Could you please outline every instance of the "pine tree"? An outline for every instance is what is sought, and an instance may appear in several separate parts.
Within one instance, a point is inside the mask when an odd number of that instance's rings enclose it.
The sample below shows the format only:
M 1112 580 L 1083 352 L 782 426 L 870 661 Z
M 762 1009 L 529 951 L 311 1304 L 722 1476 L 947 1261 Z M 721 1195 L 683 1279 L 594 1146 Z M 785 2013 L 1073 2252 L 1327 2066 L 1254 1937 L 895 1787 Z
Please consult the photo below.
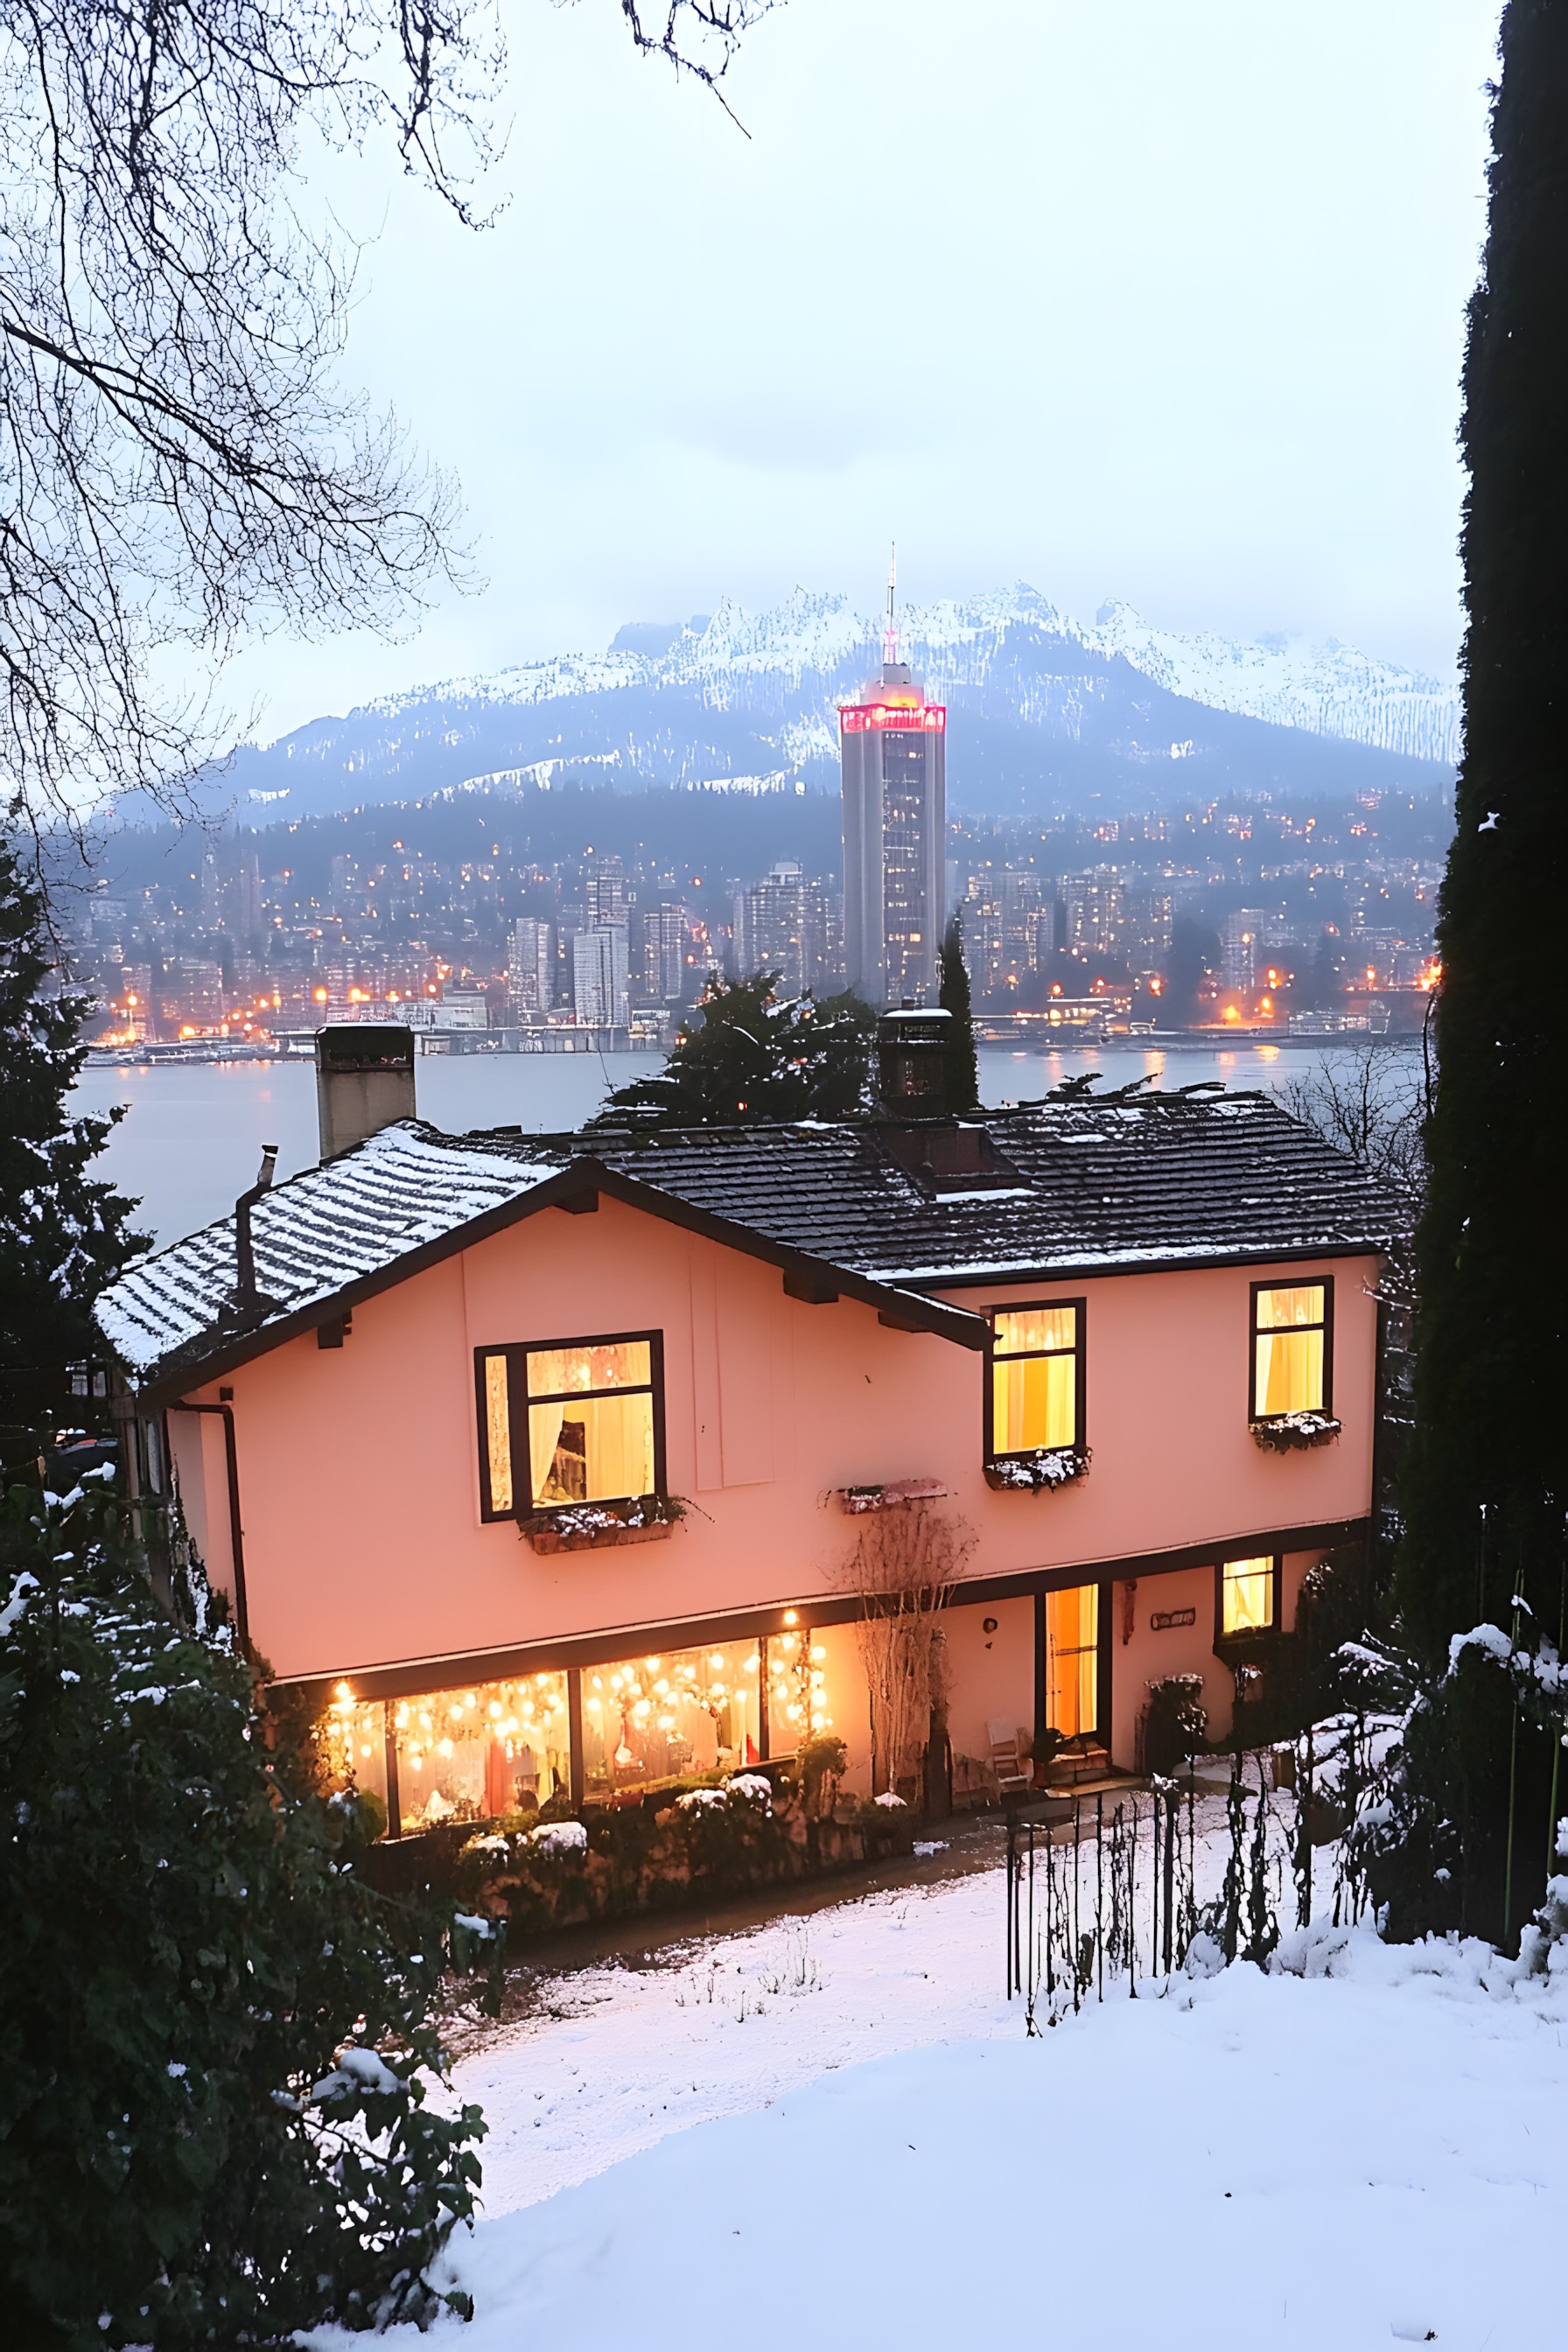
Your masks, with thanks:
M 43 897 L 9 843 L 0 839 L 0 1423 L 34 1427 L 66 1409 L 66 1366 L 94 1352 L 89 1311 L 100 1290 L 148 1243 L 127 1229 L 135 1204 L 88 1171 L 122 1110 L 104 1118 L 71 1117 L 66 1100 L 86 1055 L 79 1037 L 89 1001 L 76 991 L 44 993 L 56 968 L 48 942 Z
M 970 979 L 963 950 L 961 914 L 955 910 L 949 921 L 940 950 L 939 1004 L 952 1015 L 952 1036 L 949 1052 L 945 1108 L 950 1116 L 969 1113 L 979 1107 L 979 1073 L 972 1009 Z
M 357 1876 L 357 1807 L 296 1792 L 254 1709 L 251 1671 L 230 1642 L 187 1636 L 153 1605 L 141 1549 L 102 1473 L 89 1472 L 67 1501 L 16 1487 L 0 1506 L 0 1622 L 6 1638 L 0 1721 L 0 2263 L 7 2341 L 64 2352 L 150 2344 L 163 2351 L 296 2341 L 292 2331 L 334 2319 L 362 2328 L 382 2318 L 429 2319 L 442 2305 L 430 2268 L 475 2200 L 479 2113 L 428 2103 L 446 2064 L 433 2021 L 444 1962 L 441 1921 L 373 1894 Z
M 1437 932 L 1443 975 L 1435 1024 L 1440 1081 L 1426 1139 L 1429 1181 L 1416 1243 L 1420 1293 L 1415 1431 L 1404 1490 L 1406 1521 L 1398 1589 L 1405 1628 L 1428 1663 L 1444 1660 L 1451 1635 L 1486 1619 L 1506 1628 L 1518 1593 L 1555 1637 L 1563 1608 L 1564 1517 L 1568 1511 L 1568 1301 L 1555 1270 L 1563 1184 L 1563 1074 L 1555 1002 L 1544 965 L 1568 890 L 1568 796 L 1562 784 L 1568 677 L 1568 447 L 1562 425 L 1568 390 L 1568 0 L 1510 0 L 1501 18 L 1501 83 L 1493 99 L 1489 230 L 1480 284 L 1470 306 L 1462 442 L 1471 480 L 1462 531 L 1468 625 L 1464 654 L 1465 747 Z M 1466 1924 L 1497 1934 L 1508 1814 L 1489 1760 L 1510 1746 L 1496 1725 L 1483 1727 L 1464 1787 L 1436 1792 L 1450 1808 L 1463 1804 L 1467 1864 L 1487 1895 Z M 1532 1738 L 1521 1759 L 1531 1853 L 1544 1856 L 1542 1759 Z M 1542 1865 L 1516 1876 L 1516 1913 L 1538 1894 Z
M 876 1014 L 850 991 L 825 999 L 780 999 L 777 973 L 763 972 L 742 982 L 713 977 L 697 1010 L 700 1022 L 681 1031 L 662 1071 L 614 1091 L 589 1128 L 658 1129 L 850 1118 L 866 1106 Z

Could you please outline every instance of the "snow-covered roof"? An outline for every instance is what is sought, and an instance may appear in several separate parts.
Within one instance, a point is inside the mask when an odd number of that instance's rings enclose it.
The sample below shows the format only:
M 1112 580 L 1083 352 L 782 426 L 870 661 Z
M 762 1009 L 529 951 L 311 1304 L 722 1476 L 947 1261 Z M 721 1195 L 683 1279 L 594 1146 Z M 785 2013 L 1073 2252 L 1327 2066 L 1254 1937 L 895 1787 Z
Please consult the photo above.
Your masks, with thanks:
M 856 1294 L 974 1345 L 969 1316 L 928 1296 L 972 1283 L 1232 1262 L 1258 1262 L 1377 1250 L 1402 1228 L 1400 1202 L 1265 1095 L 1236 1094 L 1214 1099 L 1153 1095 L 1132 1100 L 1068 1099 L 981 1115 L 956 1129 L 846 1122 L 539 1139 L 504 1130 L 454 1137 L 406 1120 L 260 1196 L 251 1213 L 258 1301 L 240 1303 L 234 1215 L 133 1265 L 100 1299 L 96 1315 L 106 1339 L 140 1381 L 189 1380 L 220 1356 L 231 1362 L 331 1312 L 334 1301 L 397 1278 L 571 1189 L 605 1183 L 639 1205 L 775 1258 L 841 1276 Z M 964 1172 L 942 1172 L 942 1135 L 963 1143 Z
M 385 1128 L 363 1143 L 271 1189 L 254 1202 L 251 1223 L 257 1288 L 268 1307 L 248 1327 L 258 1330 L 313 1306 L 326 1307 L 348 1286 L 513 1205 L 559 1171 L 559 1163 L 474 1146 L 409 1120 Z M 232 1339 L 238 1327 L 232 1310 L 239 1281 L 233 1213 L 137 1263 L 101 1296 L 95 1311 L 98 1327 L 130 1370 L 142 1377 L 174 1357 Z

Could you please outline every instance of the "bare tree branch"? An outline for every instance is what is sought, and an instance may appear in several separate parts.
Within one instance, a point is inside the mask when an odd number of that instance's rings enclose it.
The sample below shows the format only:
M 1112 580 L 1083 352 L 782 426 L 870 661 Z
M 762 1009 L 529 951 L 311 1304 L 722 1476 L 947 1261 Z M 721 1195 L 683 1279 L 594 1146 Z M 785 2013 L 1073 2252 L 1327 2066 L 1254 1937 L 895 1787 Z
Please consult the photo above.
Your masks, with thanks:
M 467 223 L 493 154 L 489 118 L 506 61 L 493 0 L 0 0 L 0 801 L 37 834 L 110 794 L 140 790 L 178 811 L 226 727 L 209 695 L 171 693 L 157 681 L 172 665 L 210 677 L 243 635 L 395 627 L 463 568 L 453 485 L 409 454 L 395 416 L 378 416 L 340 380 L 356 251 L 321 228 L 303 202 L 308 141 L 357 152 L 376 136 Z M 618 0 L 634 42 L 713 87 L 765 0 L 661 0 L 662 26 Z

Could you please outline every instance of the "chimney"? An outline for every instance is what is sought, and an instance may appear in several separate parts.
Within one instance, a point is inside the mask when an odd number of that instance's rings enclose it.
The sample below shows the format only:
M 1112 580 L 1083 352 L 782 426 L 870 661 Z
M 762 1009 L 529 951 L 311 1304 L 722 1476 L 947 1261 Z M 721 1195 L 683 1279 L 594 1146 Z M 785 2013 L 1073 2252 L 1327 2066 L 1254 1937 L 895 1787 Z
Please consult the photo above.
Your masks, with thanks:
M 256 1275 L 252 1232 L 251 1211 L 258 1201 L 271 1188 L 279 1150 L 276 1143 L 263 1143 L 261 1166 L 255 1184 L 237 1199 L 235 1209 L 236 1233 L 237 1285 L 231 1304 L 234 1314 L 242 1323 L 258 1317 L 272 1303 L 259 1292 Z
M 316 1060 L 321 1160 L 326 1160 L 360 1143 L 390 1123 L 416 1116 L 413 1033 L 407 1026 L 360 1024 L 324 1027 L 316 1034 Z
M 948 1057 L 951 1050 L 952 1016 L 945 1008 L 908 1006 L 881 1015 L 877 1034 L 879 1092 L 883 1115 L 895 1119 L 936 1119 L 946 1116 Z

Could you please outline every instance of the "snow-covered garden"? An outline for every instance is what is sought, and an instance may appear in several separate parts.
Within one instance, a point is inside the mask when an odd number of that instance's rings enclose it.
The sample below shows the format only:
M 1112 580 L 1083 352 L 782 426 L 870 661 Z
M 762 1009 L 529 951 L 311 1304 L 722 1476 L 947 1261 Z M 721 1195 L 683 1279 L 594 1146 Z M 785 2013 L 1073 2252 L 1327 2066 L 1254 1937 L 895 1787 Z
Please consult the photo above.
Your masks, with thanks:
M 1029 2039 L 1021 2001 L 1004 2000 L 1003 1872 L 989 1867 L 613 1962 L 535 1978 L 526 2022 L 489 2031 L 458 2065 L 457 2089 L 486 2109 L 484 2218 L 451 2242 L 446 2267 L 476 2303 L 473 2325 L 437 2324 L 468 2352 L 584 2339 L 674 2352 L 698 2337 L 772 2348 L 1052 2344 L 1073 2340 L 1222 2352 L 1434 2341 L 1457 2352 L 1505 2352 L 1552 2339 L 1561 2308 L 1552 2255 L 1567 2210 L 1568 1973 L 1525 1974 L 1479 1944 L 1384 1946 L 1367 1926 L 1288 1933 L 1267 1973 L 1199 1945 L 1188 1973 L 1107 1986 L 1106 1997 Z M 1221 1809 L 1210 1803 L 1205 1843 L 1216 1864 Z

